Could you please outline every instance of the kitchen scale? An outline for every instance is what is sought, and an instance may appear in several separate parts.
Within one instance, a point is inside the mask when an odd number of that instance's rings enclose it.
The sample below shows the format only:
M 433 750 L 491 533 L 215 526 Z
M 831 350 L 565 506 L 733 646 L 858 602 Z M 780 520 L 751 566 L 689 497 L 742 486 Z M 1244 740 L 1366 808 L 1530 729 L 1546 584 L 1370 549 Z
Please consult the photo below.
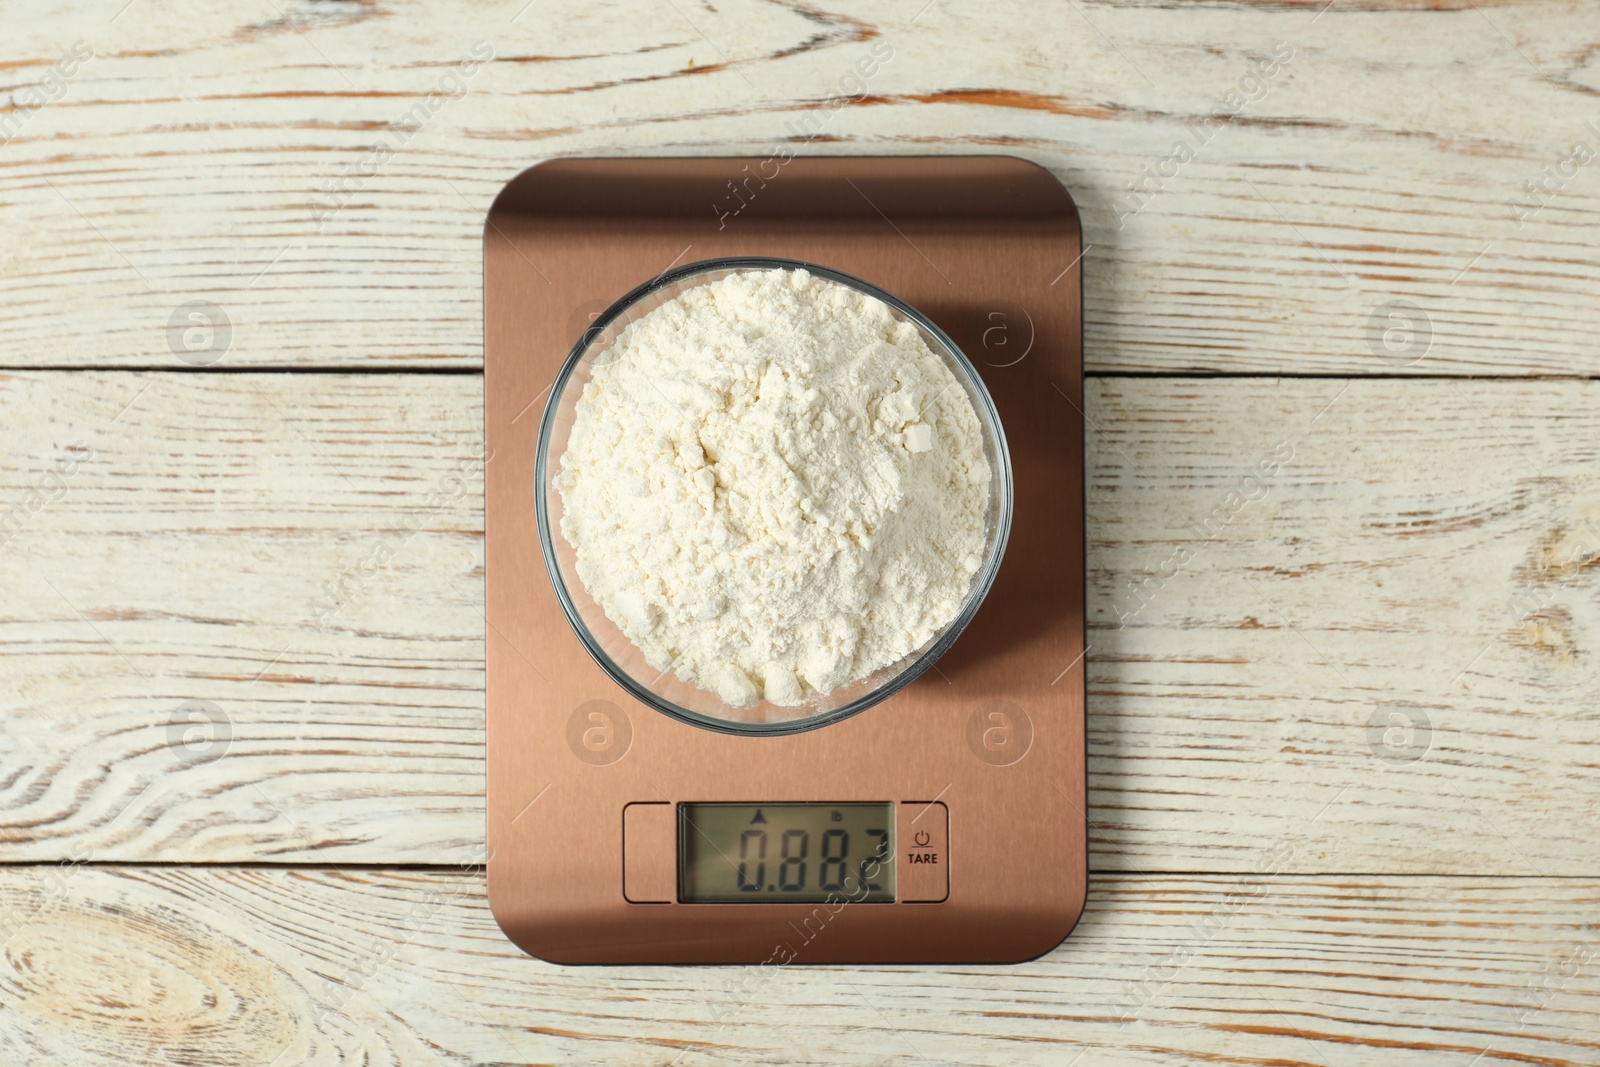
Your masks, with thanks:
M 523 171 L 497 197 L 485 225 L 486 597 L 489 901 L 502 930 L 529 954 L 557 963 L 992 963 L 1028 960 L 1054 948 L 1075 926 L 1086 899 L 1084 501 L 1081 405 L 1081 226 L 1069 195 L 1045 169 L 1010 156 L 791 158 L 561 159 Z M 598 314 L 631 290 L 674 266 L 722 256 L 768 256 L 807 261 L 856 275 L 904 299 L 944 328 L 979 371 L 1000 415 L 1014 467 L 1014 513 L 1005 559 L 981 609 L 951 649 L 911 685 L 859 714 L 808 730 L 752 735 L 672 719 L 633 698 L 588 655 L 562 612 L 541 555 L 535 520 L 535 452 L 544 402 L 564 361 Z

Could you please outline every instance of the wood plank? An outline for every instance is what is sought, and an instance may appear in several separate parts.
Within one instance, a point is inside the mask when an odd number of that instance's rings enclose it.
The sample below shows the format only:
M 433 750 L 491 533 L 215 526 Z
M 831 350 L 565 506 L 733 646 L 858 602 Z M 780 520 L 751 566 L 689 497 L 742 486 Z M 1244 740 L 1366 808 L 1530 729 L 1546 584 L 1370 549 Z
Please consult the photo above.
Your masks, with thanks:
M 1164 839 L 1177 832 L 1204 868 L 1292 841 L 1297 870 L 1376 870 L 1542 874 L 1592 872 L 1600 853 L 1558 810 L 1591 822 L 1600 809 L 1599 755 L 1592 728 L 1596 681 L 1589 662 L 1600 621 L 1595 593 L 1600 527 L 1595 471 L 1600 394 L 1591 384 L 1261 380 L 1237 384 L 1099 380 L 1089 390 L 1090 682 L 1090 782 L 1104 844 L 1132 869 L 1171 863 Z
M 17 375 L 4 381 L 6 442 L 20 461 L 4 472 L 7 507 L 22 503 L 25 521 L 0 556 L 5 602 L 6 759 L 4 836 L 28 858 L 56 858 L 69 843 L 88 842 L 101 857 L 179 860 L 313 858 L 330 849 L 336 859 L 451 859 L 483 839 L 483 720 L 481 378 L 449 376 L 94 375 Z M 30 495 L 77 440 L 95 453 L 66 478 L 58 498 L 27 514 Z M 202 717 L 213 706 L 225 725 L 213 728 Z M 379 544 L 394 550 L 386 564 L 375 562 Z
M 1592 651 L 1600 634 L 1595 493 L 1600 382 L 1095 379 L 1088 383 L 1090 793 L 1095 870 L 1248 872 L 1276 854 L 1285 873 L 1364 872 L 1600 876 L 1600 852 L 1579 832 L 1600 810 Z M 0 470 L 0 860 L 218 862 L 461 863 L 483 843 L 481 380 L 469 375 L 26 373 L 0 376 L 0 442 L 14 460 Z M 1428 716 L 1429 746 L 1414 763 L 1383 745 L 1391 714 Z M 1245 480 L 1287 442 L 1294 451 L 1271 475 Z M 203 715 L 213 705 L 231 733 L 225 747 Z M 343 585 L 343 603 L 328 611 L 328 585 Z M 1039 684 L 1071 666 L 1045 664 Z
M 1080 929 L 1059 948 L 1034 962 L 1008 967 L 560 968 L 523 956 L 499 934 L 476 873 L 371 870 L 107 868 L 82 866 L 0 869 L 0 915 L 7 916 L 0 976 L 6 999 L 0 1042 L 19 1062 L 84 1066 L 138 1062 L 447 1064 L 474 1063 L 874 1064 L 977 1063 L 1399 1065 L 1447 1062 L 1581 1067 L 1600 1055 L 1600 947 L 1592 924 L 1600 896 L 1596 882 L 1561 879 L 1104 877 L 1096 882 Z
M 138 2 L 115 18 L 84 0 L 37 13 L 9 37 L 0 185 L 9 238 L 0 250 L 0 366 L 174 366 L 216 357 L 222 366 L 478 366 L 480 358 L 480 235 L 486 206 L 509 177 L 543 157 L 591 153 L 697 154 L 858 153 L 1009 151 L 1049 166 L 1076 195 L 1085 217 L 1087 353 L 1091 370 L 1594 375 L 1600 181 L 1584 153 L 1600 150 L 1600 29 L 1559 0 L 1509 4 L 1098 4 L 1042 17 L 1018 0 L 980 5 L 847 3 L 824 10 L 741 0 L 694 8 L 648 4 L 624 18 L 576 0 L 547 0 L 526 16 L 524 2 L 340 8 L 296 0 L 264 15 L 257 4 L 224 2 L 189 11 Z M 225 352 L 177 346 L 192 299 L 220 305 L 231 332 Z M 1426 340 L 1378 310 L 1392 300 L 1412 300 L 1425 318 Z M 93 51 L 58 88 L 50 69 L 78 40 Z M 875 46 L 894 51 L 860 87 L 845 80 Z M 1369 337 L 1394 327 L 1395 364 L 1376 357 Z M 842 82 L 861 102 L 832 109 Z M 496 58 L 464 76 L 476 48 Z

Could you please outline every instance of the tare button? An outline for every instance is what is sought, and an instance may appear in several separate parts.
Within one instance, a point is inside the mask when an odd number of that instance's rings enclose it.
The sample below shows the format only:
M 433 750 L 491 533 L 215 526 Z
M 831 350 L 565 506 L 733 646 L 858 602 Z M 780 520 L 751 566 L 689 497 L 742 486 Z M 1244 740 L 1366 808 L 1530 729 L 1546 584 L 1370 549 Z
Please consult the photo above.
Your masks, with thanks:
M 947 899 L 949 888 L 948 815 L 945 804 L 935 801 L 908 801 L 897 804 L 897 896 L 900 901 L 911 903 L 939 903 Z

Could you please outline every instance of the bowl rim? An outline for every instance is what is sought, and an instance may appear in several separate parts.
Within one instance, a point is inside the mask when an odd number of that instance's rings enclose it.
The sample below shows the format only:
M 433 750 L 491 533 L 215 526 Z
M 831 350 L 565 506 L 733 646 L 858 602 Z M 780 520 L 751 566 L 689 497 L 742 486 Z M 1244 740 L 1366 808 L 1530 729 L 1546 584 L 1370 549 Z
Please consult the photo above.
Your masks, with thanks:
M 925 673 L 949 650 L 976 615 L 992 587 L 1007 549 L 1014 505 L 1013 471 L 1003 425 L 985 382 L 962 348 L 925 314 L 897 296 L 851 274 L 803 260 L 760 256 L 713 257 L 670 268 L 630 290 L 601 313 L 576 341 L 552 382 L 540 421 L 533 475 L 536 529 L 545 568 L 560 607 L 580 643 L 600 668 L 636 700 L 668 717 L 703 729 L 740 736 L 780 736 L 810 731 L 851 718 L 892 697 Z M 941 635 L 914 661 L 888 681 L 852 701 L 829 711 L 777 722 L 741 722 L 718 718 L 677 705 L 637 683 L 631 675 L 611 660 L 577 612 L 556 559 L 546 500 L 549 470 L 549 448 L 560 396 L 596 337 L 643 297 L 691 276 L 721 270 L 803 270 L 873 296 L 904 315 L 946 347 L 986 411 L 994 433 L 1000 492 L 994 548 L 959 612 Z

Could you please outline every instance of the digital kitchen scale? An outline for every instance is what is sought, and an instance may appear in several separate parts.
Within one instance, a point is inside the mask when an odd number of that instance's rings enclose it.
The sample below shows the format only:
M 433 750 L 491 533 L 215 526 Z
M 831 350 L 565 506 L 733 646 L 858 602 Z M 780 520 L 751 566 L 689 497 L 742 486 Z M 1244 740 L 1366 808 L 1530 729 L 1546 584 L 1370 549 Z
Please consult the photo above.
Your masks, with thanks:
M 486 594 L 489 904 L 503 931 L 528 953 L 558 963 L 991 963 L 1027 960 L 1054 948 L 1076 925 L 1086 894 L 1084 543 L 1080 227 L 1070 196 L 1046 170 L 1011 157 L 790 158 L 787 153 L 764 159 L 563 159 L 537 165 L 512 180 L 493 204 L 485 230 Z M 811 729 L 756 735 L 714 729 L 665 715 L 635 700 L 590 657 L 565 618 L 543 561 L 535 523 L 534 463 L 542 409 L 561 366 L 598 313 L 673 265 L 726 256 L 771 256 L 816 263 L 858 276 L 904 299 L 944 328 L 979 370 L 1002 420 L 1014 472 L 1014 515 L 1003 564 L 978 614 L 933 670 L 867 711 Z

